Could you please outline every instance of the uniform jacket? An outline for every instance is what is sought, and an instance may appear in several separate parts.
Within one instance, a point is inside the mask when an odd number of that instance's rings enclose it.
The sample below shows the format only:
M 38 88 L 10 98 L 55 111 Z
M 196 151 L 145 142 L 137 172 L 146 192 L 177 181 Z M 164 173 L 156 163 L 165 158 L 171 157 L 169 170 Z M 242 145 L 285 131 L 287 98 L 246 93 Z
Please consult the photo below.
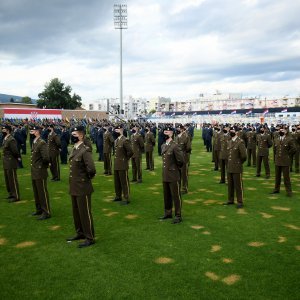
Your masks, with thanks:
M 61 143 L 60 138 L 55 132 L 48 134 L 48 140 L 49 154 L 51 157 L 54 156 L 58 155 L 61 147 Z
M 228 142 L 227 151 L 228 149 L 228 164 L 227 169 L 228 173 L 242 173 L 243 171 L 243 163 L 246 161 L 247 157 L 245 144 L 243 140 L 241 138 L 237 137 L 234 142 L 231 138 Z
M 141 157 L 142 153 L 143 151 L 144 153 L 144 142 L 143 138 L 140 133 L 136 133 L 131 135 L 131 141 L 132 149 L 133 153 L 132 158 L 136 158 Z
M 266 133 L 262 134 L 258 134 L 257 137 L 257 147 L 258 145 L 257 154 L 259 156 L 268 156 L 269 154 L 269 148 L 271 148 L 273 144 L 271 138 L 270 134 Z
M 107 130 L 106 130 L 104 134 L 104 138 L 103 153 L 111 153 L 114 142 L 114 137 L 113 139 L 112 133 Z
M 256 149 L 256 132 L 252 131 L 248 131 L 246 134 L 247 144 L 247 149 L 252 150 Z
M 300 149 L 300 132 L 298 131 L 299 132 L 295 131 L 297 132 L 292 132 L 290 135 L 290 136 L 293 140 L 295 144 L 297 151 L 299 151 Z
M 114 170 L 128 170 L 129 166 L 128 162 L 131 157 L 132 157 L 133 153 L 132 147 L 130 142 L 126 137 L 122 136 L 115 140 L 115 147 L 114 166 Z
M 75 196 L 80 196 L 89 195 L 93 192 L 93 188 L 91 180 L 96 174 L 96 170 L 92 155 L 87 146 L 81 143 L 76 150 L 75 146 L 69 158 L 70 171 L 69 180 L 69 191 L 70 195 Z
M 179 137 L 179 134 L 176 138 L 176 142 L 181 150 L 183 154 L 184 160 L 184 162 L 188 162 L 188 154 L 191 153 L 192 148 L 191 147 L 191 139 L 187 132 L 185 130 Z
M 275 165 L 280 166 L 290 166 L 290 156 L 294 154 L 296 151 L 296 147 L 294 142 L 292 138 L 285 136 L 282 141 L 280 137 L 279 137 L 274 140 L 275 161 Z
M 214 151 L 220 151 L 221 149 L 220 141 L 220 137 L 221 133 L 218 131 L 214 130 L 213 135 L 213 147 Z
M 87 150 L 87 151 L 92 152 L 92 143 L 90 139 L 86 136 L 85 136 L 83 140 L 83 142 L 88 149 Z
M 176 144 L 173 140 L 167 145 L 165 142 L 162 146 L 162 159 L 163 163 L 162 170 L 162 181 L 165 182 L 173 182 L 180 181 L 180 169 L 183 165 L 184 161 L 184 159 L 182 151 L 177 143 Z
M 48 178 L 48 174 L 47 169 L 49 165 L 49 154 L 48 147 L 45 141 L 40 137 L 35 141 L 37 142 L 33 142 L 31 152 L 31 175 L 33 180 L 44 179 Z
M 219 137 L 220 143 L 220 149 L 219 158 L 222 159 L 226 159 L 227 161 L 228 157 L 228 154 L 227 145 L 230 138 L 229 134 L 227 133 L 228 134 L 221 133 Z
M 152 152 L 155 145 L 155 139 L 154 134 L 150 131 L 148 131 L 145 136 L 145 152 Z
M 12 135 L 10 135 L 5 139 L 3 141 L 3 168 L 6 169 L 17 169 L 18 165 L 18 158 L 20 157 L 18 149 L 16 140 L 15 139 Z

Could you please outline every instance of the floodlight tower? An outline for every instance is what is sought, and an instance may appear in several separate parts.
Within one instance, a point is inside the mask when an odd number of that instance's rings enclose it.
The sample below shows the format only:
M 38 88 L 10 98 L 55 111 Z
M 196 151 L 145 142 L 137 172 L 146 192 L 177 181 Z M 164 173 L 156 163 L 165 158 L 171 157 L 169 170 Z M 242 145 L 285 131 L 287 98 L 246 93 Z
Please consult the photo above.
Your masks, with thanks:
M 120 111 L 122 114 L 123 110 L 123 83 L 122 64 L 122 31 L 123 29 L 127 29 L 127 5 L 125 4 L 115 4 L 114 7 L 114 23 L 115 29 L 119 29 L 120 31 Z

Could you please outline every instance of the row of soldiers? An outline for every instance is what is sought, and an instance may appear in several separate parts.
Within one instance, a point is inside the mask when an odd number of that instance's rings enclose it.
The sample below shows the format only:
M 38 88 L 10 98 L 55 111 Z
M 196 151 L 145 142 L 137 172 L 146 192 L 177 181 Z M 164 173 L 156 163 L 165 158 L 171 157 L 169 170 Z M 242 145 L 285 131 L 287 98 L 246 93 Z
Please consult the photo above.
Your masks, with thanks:
M 220 170 L 220 183 L 222 184 L 228 181 L 228 202 L 225 204 L 233 204 L 234 200 L 234 189 L 236 192 L 238 207 L 243 207 L 242 166 L 247 159 L 247 166 L 253 165 L 256 169 L 255 177 L 261 177 L 262 162 L 265 169 L 265 178 L 269 180 L 270 176 L 269 149 L 273 147 L 273 156 L 275 167 L 275 183 L 274 190 L 270 193 L 280 193 L 280 187 L 282 174 L 287 196 L 292 197 L 292 190 L 290 176 L 290 172 L 293 171 L 293 164 L 295 164 L 295 172 L 299 174 L 300 136 L 300 124 L 291 126 L 281 125 L 274 126 L 271 131 L 266 124 L 261 125 L 239 124 L 232 125 L 228 124 L 216 124 L 212 127 L 211 125 L 205 124 L 206 128 L 213 128 L 212 159 L 214 163 L 214 170 Z
M 142 171 L 141 166 L 142 152 L 146 153 L 147 170 L 154 171 L 153 149 L 155 145 L 155 139 L 151 129 L 151 124 L 144 124 L 145 136 L 140 134 L 141 124 L 131 124 L 129 139 L 124 136 L 125 126 L 121 124 L 113 126 L 105 122 L 102 127 L 104 131 L 104 144 L 109 148 L 104 147 L 104 175 L 112 175 L 112 165 L 111 158 L 112 150 L 114 146 L 114 171 L 115 197 L 113 201 L 127 206 L 130 202 L 130 193 L 128 173 L 130 159 L 132 164 L 132 182 L 142 183 Z M 83 247 L 92 245 L 94 241 L 94 233 L 91 209 L 91 195 L 93 191 L 91 180 L 96 174 L 94 162 L 92 158 L 92 146 L 90 140 L 85 136 L 86 130 L 83 126 L 74 126 L 70 132 L 70 140 L 74 146 L 69 156 L 70 172 L 69 179 L 70 193 L 72 201 L 74 222 L 77 235 L 67 240 L 71 241 L 81 239 L 86 240 L 78 246 Z M 174 224 L 181 223 L 181 179 L 182 181 L 182 192 L 187 194 L 188 186 L 188 172 L 189 158 L 191 151 L 191 138 L 187 132 L 187 127 L 177 124 L 176 130 L 170 127 L 159 129 L 163 132 L 165 142 L 162 146 L 163 168 L 163 177 L 165 212 L 163 219 L 172 218 L 172 207 L 174 202 L 175 210 Z M 47 187 L 48 166 L 52 174 L 52 181 L 60 180 L 58 156 L 61 145 L 59 136 L 55 131 L 55 124 L 47 124 L 47 142 L 42 137 L 43 127 L 33 124 L 28 128 L 32 140 L 31 151 L 31 178 L 36 210 L 33 215 L 38 216 L 38 220 L 45 220 L 51 217 L 49 195 Z M 3 142 L 3 164 L 5 179 L 9 202 L 15 202 L 20 200 L 19 187 L 17 177 L 17 163 L 21 158 L 16 141 L 12 134 L 14 129 L 8 124 L 2 128 Z M 172 140 L 176 132 L 176 143 Z

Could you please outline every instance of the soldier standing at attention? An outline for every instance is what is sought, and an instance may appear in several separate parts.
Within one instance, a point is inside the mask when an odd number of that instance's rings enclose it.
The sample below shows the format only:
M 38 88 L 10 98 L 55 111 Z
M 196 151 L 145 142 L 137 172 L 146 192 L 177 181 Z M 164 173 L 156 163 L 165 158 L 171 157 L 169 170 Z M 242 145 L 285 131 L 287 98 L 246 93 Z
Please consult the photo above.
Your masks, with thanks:
M 181 210 L 181 204 L 180 181 L 180 169 L 183 165 L 184 161 L 183 155 L 181 150 L 177 143 L 172 140 L 173 132 L 173 127 L 166 127 L 164 130 L 164 134 L 165 142 L 162 146 L 162 158 L 163 162 L 162 169 L 162 175 L 164 198 L 164 216 L 159 219 L 161 220 L 172 219 L 172 208 L 174 202 L 175 212 L 175 217 L 172 223 L 177 224 L 182 221 Z
M 290 136 L 293 140 L 296 147 L 296 151 L 293 155 L 292 153 L 290 158 L 291 160 L 290 172 L 294 171 L 293 170 L 293 165 L 295 160 L 295 173 L 299 173 L 299 166 L 300 148 L 300 127 L 298 124 L 298 127 L 294 126 L 292 127 L 292 131 L 290 135 Z
M 18 161 L 20 158 L 20 154 L 17 146 L 17 142 L 11 134 L 12 130 L 11 126 L 7 125 L 2 128 L 3 142 L 3 167 L 6 186 L 7 191 L 9 195 L 8 194 L 7 200 L 8 198 L 10 203 L 20 201 L 19 186 L 17 176 Z
M 68 152 L 68 146 L 70 142 L 70 135 L 69 130 L 67 130 L 65 125 L 61 125 L 62 129 L 62 132 L 60 137 L 61 145 L 61 153 L 60 151 L 61 164 L 67 164 L 68 158 L 67 160 Z
M 229 133 L 229 129 L 228 125 L 224 125 L 226 126 L 223 129 L 223 133 L 219 135 L 221 136 L 219 138 L 220 142 L 220 146 L 219 161 L 221 177 L 219 183 L 222 184 L 226 182 L 225 175 L 226 177 L 226 172 L 228 160 L 228 156 L 227 145 L 230 138 Z
M 153 133 L 151 132 L 150 127 L 151 126 L 147 125 L 145 131 L 146 131 L 145 138 L 145 145 L 146 161 L 146 170 L 154 171 L 154 164 L 153 151 L 155 144 L 155 138 Z
M 271 148 L 273 144 L 271 138 L 270 134 L 267 133 L 265 127 L 260 127 L 260 132 L 257 136 L 257 147 L 258 145 L 257 154 L 257 164 L 256 177 L 260 177 L 261 173 L 261 166 L 263 160 L 266 175 L 266 179 L 270 179 L 270 175 L 269 154 L 269 148 Z
M 108 124 L 105 124 L 103 127 L 104 134 L 103 135 L 103 149 L 104 169 L 104 174 L 108 176 L 108 175 L 112 175 L 112 165 L 111 156 L 112 148 L 114 144 L 114 139 L 111 132 L 108 129 Z
M 183 125 L 181 124 L 177 126 L 176 131 L 177 135 L 176 138 L 176 142 L 181 150 L 183 155 L 183 164 L 181 168 L 180 167 L 181 183 L 181 194 L 187 194 L 188 192 L 188 173 L 189 157 L 189 153 L 191 153 L 191 140 Z
M 115 126 L 115 131 L 118 137 L 115 141 L 115 145 L 114 168 L 114 179 L 115 193 L 115 197 L 113 201 L 121 201 L 120 204 L 123 205 L 128 205 L 130 202 L 129 198 L 130 196 L 130 191 L 128 175 L 129 163 L 130 158 L 132 157 L 133 153 L 130 141 L 122 134 L 124 129 L 122 125 Z M 122 201 L 122 193 L 124 198 L 124 201 Z
M 144 140 L 142 136 L 139 132 L 139 127 L 136 125 L 134 125 L 131 131 L 132 135 L 131 136 L 131 142 L 133 153 L 131 160 L 132 164 L 132 172 L 133 178 L 131 182 L 140 183 L 142 183 L 142 152 L 144 152 Z
M 219 160 L 220 146 L 220 128 L 221 127 L 217 126 L 214 128 L 213 137 L 213 144 L 212 161 L 213 161 L 215 165 L 214 167 L 214 171 L 218 171 L 219 169 Z
M 275 154 L 275 188 L 271 194 L 275 194 L 280 192 L 281 174 L 283 174 L 285 188 L 287 193 L 287 196 L 290 197 L 292 196 L 292 191 L 290 177 L 290 156 L 296 152 L 296 148 L 293 139 L 287 136 L 287 127 L 282 127 L 279 131 L 279 137 L 274 140 Z
M 227 168 L 228 188 L 228 202 L 224 203 L 224 205 L 234 205 L 234 193 L 236 193 L 237 203 L 237 208 L 243 208 L 243 184 L 242 179 L 243 167 L 243 163 L 247 160 L 246 148 L 243 140 L 236 135 L 236 128 L 231 126 L 230 130 L 230 134 L 231 138 L 228 142 L 228 164 Z
M 52 181 L 59 181 L 60 179 L 60 172 L 59 157 L 61 146 L 61 142 L 60 138 L 54 131 L 54 125 L 50 124 L 52 125 L 49 125 L 48 130 L 50 131 L 48 137 L 48 143 L 50 162 L 50 169 L 52 176 L 51 182 Z
M 247 144 L 247 155 L 248 161 L 247 166 L 251 166 L 251 157 L 252 159 L 253 165 L 255 168 L 256 164 L 256 130 L 252 125 L 252 128 L 251 126 L 246 134 Z
M 32 145 L 31 153 L 31 171 L 32 185 L 34 194 L 36 209 L 32 216 L 41 215 L 37 220 L 43 220 L 47 219 L 51 217 L 50 210 L 49 196 L 47 188 L 47 180 L 48 174 L 47 169 L 49 165 L 49 154 L 47 145 L 45 141 L 41 137 L 41 127 L 35 126 L 30 129 L 30 134 L 34 134 L 35 138 Z
M 96 172 L 95 166 L 92 155 L 87 146 L 85 146 L 83 142 L 84 138 L 84 126 L 79 126 L 74 128 L 71 135 L 71 139 L 74 144 L 74 147 L 69 158 L 70 167 L 69 184 L 69 192 L 71 196 L 72 202 L 73 216 L 76 233 L 77 235 L 66 240 L 70 242 L 76 240 L 84 239 L 86 240 L 77 247 L 81 248 L 90 246 L 95 243 L 95 239 L 93 221 L 91 209 L 91 195 L 94 190 L 92 184 L 91 179 L 95 176 Z

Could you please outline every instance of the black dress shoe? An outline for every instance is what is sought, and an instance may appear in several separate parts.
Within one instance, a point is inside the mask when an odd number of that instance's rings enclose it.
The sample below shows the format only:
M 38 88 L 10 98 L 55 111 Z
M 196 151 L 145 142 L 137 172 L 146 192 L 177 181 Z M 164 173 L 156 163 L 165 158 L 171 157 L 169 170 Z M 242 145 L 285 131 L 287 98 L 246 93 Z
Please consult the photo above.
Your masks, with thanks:
M 81 248 L 87 247 L 92 245 L 95 244 L 95 241 L 91 240 L 87 240 L 89 239 L 86 240 L 82 243 L 79 244 L 78 247 Z
M 261 175 L 260 174 L 256 174 L 255 177 L 260 177 Z
M 72 237 L 65 239 L 69 242 L 76 241 L 77 240 L 84 239 L 84 236 L 77 235 L 73 237 Z
M 221 204 L 225 206 L 230 205 L 234 205 L 234 202 L 224 202 L 226 203 Z
M 151 170 L 149 168 L 145 168 L 147 169 L 143 169 L 146 170 Z
M 172 219 L 172 215 L 164 215 L 164 216 L 159 218 L 159 220 L 161 220 Z
M 39 220 L 45 220 L 50 218 L 52 216 L 44 214 L 43 214 L 38 218 L 36 219 Z
M 121 200 L 120 205 L 123 205 L 124 206 L 129 204 L 131 202 L 129 201 L 122 201 Z
M 238 203 L 236 206 L 237 209 L 240 209 L 244 207 L 245 206 L 241 203 Z
M 60 181 L 60 179 L 56 178 L 52 178 L 51 181 L 53 182 Z
M 37 212 L 33 212 L 31 215 L 33 216 L 42 215 L 42 212 L 40 211 L 35 211 Z
M 220 181 L 219 184 L 225 184 L 225 181 Z
M 270 193 L 271 194 L 278 194 L 280 192 L 275 190 Z
M 189 193 L 186 191 L 181 191 L 182 196 L 183 195 Z
M 118 202 L 123 200 L 120 198 L 115 197 L 112 201 L 114 202 Z
M 142 183 L 142 180 L 141 179 L 136 182 L 138 184 Z
M 17 202 L 21 200 L 14 198 L 12 198 L 7 202 L 12 203 Z
M 178 224 L 182 222 L 182 219 L 180 218 L 175 218 L 172 222 L 172 224 Z
M 137 180 L 131 180 L 131 182 L 137 182 Z
M 9 196 L 5 199 L 10 199 L 14 198 L 14 196 Z

